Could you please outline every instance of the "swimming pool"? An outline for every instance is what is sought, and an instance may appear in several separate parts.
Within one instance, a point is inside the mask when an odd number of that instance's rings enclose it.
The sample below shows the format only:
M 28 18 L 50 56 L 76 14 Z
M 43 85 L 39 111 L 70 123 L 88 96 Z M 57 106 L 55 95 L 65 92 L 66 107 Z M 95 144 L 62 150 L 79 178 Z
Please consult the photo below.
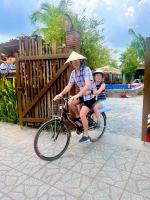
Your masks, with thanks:
M 114 90 L 118 89 L 119 90 L 123 90 L 132 89 L 131 85 L 129 84 L 106 84 L 106 90 L 113 90 L 114 88 Z
M 136 96 L 139 92 L 143 90 L 144 86 L 144 84 L 142 83 L 134 83 L 130 84 L 106 84 L 106 96 L 109 97 L 119 97 L 123 94 L 125 94 L 129 96 Z

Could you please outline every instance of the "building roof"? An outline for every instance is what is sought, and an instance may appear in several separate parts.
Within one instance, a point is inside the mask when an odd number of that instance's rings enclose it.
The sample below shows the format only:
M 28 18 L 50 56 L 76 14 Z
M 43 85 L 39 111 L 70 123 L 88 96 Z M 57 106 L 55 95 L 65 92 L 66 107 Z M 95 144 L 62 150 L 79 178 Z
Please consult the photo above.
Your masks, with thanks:
M 107 66 L 102 67 L 101 69 L 102 69 L 104 73 L 106 73 L 119 74 L 117 75 L 121 74 L 121 70 L 107 65 Z
M 19 39 L 13 39 L 8 42 L 2 43 L 0 45 L 0 53 L 2 53 L 8 56 L 12 56 L 19 51 Z

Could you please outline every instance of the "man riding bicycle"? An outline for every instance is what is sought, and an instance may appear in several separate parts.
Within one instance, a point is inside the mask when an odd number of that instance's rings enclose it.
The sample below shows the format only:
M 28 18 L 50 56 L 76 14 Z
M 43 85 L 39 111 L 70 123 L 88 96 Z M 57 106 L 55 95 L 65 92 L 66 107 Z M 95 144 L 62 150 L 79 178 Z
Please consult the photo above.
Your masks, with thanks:
M 87 117 L 86 117 L 88 113 L 93 107 L 96 101 L 93 94 L 86 94 L 87 91 L 92 90 L 90 91 L 96 90 L 96 86 L 94 82 L 92 72 L 90 68 L 84 65 L 83 59 L 84 60 L 87 58 L 73 51 L 70 55 L 65 64 L 71 62 L 74 69 L 71 74 L 70 77 L 68 85 L 64 88 L 62 92 L 54 97 L 54 101 L 55 101 L 59 98 L 60 98 L 71 90 L 71 89 L 75 82 L 76 83 L 80 89 L 80 92 L 75 95 L 71 97 L 68 103 L 70 110 L 71 110 L 75 113 L 75 117 L 76 115 L 75 121 L 80 121 L 80 117 L 83 125 L 83 134 L 79 142 L 85 142 L 90 141 L 90 137 L 88 135 L 88 122 Z M 80 111 L 79 112 L 78 105 L 81 103 L 83 103 L 83 105 Z

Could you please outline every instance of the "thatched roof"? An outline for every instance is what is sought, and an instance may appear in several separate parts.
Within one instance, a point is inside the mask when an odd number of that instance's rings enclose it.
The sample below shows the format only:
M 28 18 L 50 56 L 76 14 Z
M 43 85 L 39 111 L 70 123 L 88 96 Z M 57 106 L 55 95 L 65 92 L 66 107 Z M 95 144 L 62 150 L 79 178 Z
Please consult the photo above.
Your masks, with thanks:
M 117 74 L 119 75 L 120 73 L 120 76 L 122 72 L 120 71 L 122 70 L 109 66 L 105 66 L 100 69 L 102 69 L 104 73 L 108 73 Z
M 0 46 L 0 53 L 2 53 L 8 56 L 12 56 L 19 51 L 19 39 L 14 39 L 12 40 L 8 41 L 10 42 L 1 43 Z

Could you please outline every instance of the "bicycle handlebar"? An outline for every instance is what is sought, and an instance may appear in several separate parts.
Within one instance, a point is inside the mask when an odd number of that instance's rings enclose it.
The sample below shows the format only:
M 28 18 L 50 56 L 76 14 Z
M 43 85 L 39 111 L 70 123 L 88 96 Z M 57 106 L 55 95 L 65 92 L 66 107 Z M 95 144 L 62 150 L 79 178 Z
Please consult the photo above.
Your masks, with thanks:
M 64 101 L 68 101 L 71 97 L 58 97 L 56 101 L 63 99 Z

